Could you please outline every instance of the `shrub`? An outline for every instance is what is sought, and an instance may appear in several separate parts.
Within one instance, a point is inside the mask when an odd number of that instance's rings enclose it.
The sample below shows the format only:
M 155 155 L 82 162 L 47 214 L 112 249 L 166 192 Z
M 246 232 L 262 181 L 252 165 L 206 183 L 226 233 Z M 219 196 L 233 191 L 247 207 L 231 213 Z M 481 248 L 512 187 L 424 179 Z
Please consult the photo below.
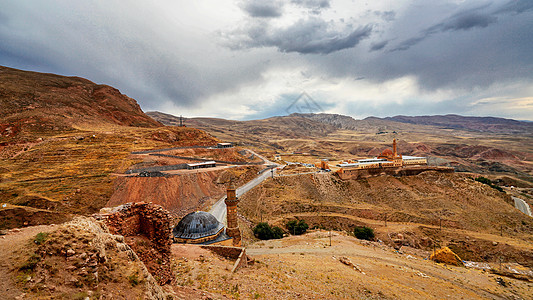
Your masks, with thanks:
M 48 233 L 39 232 L 35 237 L 34 242 L 38 245 L 42 244 L 48 237 Z
M 307 223 L 303 220 L 298 220 L 300 221 L 294 220 L 292 220 L 288 222 L 286 226 L 289 232 L 294 235 L 300 235 L 306 232 L 306 231 L 309 227 Z
M 275 227 L 271 227 L 268 223 L 264 222 L 262 222 L 257 225 L 253 228 L 254 235 L 258 238 L 262 240 L 274 239 L 278 239 L 283 237 L 283 230 L 280 228 L 276 226 Z
M 128 276 L 128 280 L 132 287 L 134 287 L 139 284 L 139 279 L 137 275 L 137 273 L 135 273 Z
M 369 240 L 373 240 L 375 236 L 373 229 L 369 227 L 363 226 L 359 226 L 354 228 L 354 235 L 359 239 Z
M 474 179 L 474 180 L 490 186 L 491 187 L 501 192 L 503 192 L 503 189 L 499 186 L 496 185 L 489 179 L 481 176 Z

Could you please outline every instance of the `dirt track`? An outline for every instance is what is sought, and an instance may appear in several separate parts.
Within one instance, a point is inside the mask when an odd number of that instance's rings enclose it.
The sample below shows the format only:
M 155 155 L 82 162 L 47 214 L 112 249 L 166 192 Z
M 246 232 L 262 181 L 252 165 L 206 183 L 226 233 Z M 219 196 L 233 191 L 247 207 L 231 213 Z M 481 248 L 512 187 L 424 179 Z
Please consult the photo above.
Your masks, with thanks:
M 18 229 L 9 230 L 6 235 L 0 236 L 0 294 L 3 299 L 13 299 L 23 293 L 15 284 L 15 278 L 12 277 L 12 271 L 18 267 L 21 262 L 15 259 L 21 253 L 25 251 L 25 246 L 32 241 L 32 240 L 39 232 L 48 232 L 54 230 L 54 225 L 42 225 L 38 226 L 34 226 Z

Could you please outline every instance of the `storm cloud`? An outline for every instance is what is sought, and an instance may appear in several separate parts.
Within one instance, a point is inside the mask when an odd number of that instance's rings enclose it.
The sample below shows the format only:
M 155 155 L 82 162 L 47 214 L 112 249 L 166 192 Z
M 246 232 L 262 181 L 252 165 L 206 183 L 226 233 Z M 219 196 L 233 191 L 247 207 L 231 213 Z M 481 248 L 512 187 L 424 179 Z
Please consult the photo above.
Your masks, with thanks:
M 282 15 L 282 10 L 283 6 L 281 2 L 275 1 L 250 0 L 241 4 L 241 7 L 252 17 L 262 17 L 266 18 L 273 17 L 278 17 Z
M 458 113 L 473 115 L 491 115 L 532 120 L 533 51 L 533 0 L 424 1 L 363 2 L 347 0 L 229 1 L 159 1 L 152 3 L 144 1 L 60 1 L 0 0 L 0 64 L 16 68 L 84 77 L 96 82 L 112 85 L 139 102 L 143 110 L 156 110 L 184 116 L 208 116 L 242 119 L 283 114 L 294 98 L 306 91 L 327 112 L 346 114 L 357 117 L 397 115 Z
M 303 54 L 327 54 L 356 46 L 364 39 L 369 37 L 372 31 L 372 27 L 368 25 L 354 29 L 350 26 L 341 30 L 332 29 L 332 24 L 328 23 L 321 19 L 312 16 L 311 18 L 299 20 L 287 28 L 273 28 L 264 23 L 239 31 L 231 33 L 229 37 L 231 41 L 229 45 L 232 49 L 247 48 L 274 47 L 283 52 L 297 52 Z M 233 40 L 233 36 L 243 37 L 241 41 L 239 38 Z

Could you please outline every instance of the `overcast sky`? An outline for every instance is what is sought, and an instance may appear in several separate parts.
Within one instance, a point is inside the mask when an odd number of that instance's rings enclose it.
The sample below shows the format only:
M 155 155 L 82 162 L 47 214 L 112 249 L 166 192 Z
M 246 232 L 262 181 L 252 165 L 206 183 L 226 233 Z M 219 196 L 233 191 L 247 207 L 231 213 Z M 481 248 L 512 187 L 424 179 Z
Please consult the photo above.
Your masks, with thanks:
M 0 0 L 0 65 L 28 70 L 78 76 L 115 87 L 137 101 L 145 111 L 155 110 L 176 115 L 217 117 L 242 120 L 268 117 L 297 111 L 338 113 L 360 118 L 371 116 L 455 114 L 504 117 L 533 121 L 533 0 L 453 1 L 361 1 L 357 0 L 217 1 L 135 1 L 131 0 L 81 1 L 48 1 Z

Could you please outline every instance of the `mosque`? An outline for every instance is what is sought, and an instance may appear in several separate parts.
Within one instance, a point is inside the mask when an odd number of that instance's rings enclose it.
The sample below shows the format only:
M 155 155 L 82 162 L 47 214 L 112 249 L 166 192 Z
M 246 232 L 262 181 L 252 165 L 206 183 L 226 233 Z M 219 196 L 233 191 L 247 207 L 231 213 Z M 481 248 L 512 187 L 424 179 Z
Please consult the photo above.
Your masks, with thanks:
M 382 152 L 376 157 L 369 159 L 364 159 L 345 162 L 335 165 L 340 168 L 337 173 L 341 179 L 346 179 L 357 178 L 386 174 L 396 175 L 402 172 L 419 172 L 431 169 L 442 171 L 449 171 L 448 169 L 442 170 L 431 167 L 427 167 L 427 157 L 405 156 L 398 154 L 396 139 L 393 139 L 393 149 L 387 149 Z M 408 167 L 417 167 L 415 168 L 405 169 Z
M 236 189 L 231 181 L 227 189 L 227 195 L 225 201 L 227 212 L 227 227 L 216 219 L 212 214 L 202 211 L 198 211 L 190 213 L 181 219 L 177 225 L 173 229 L 172 233 L 175 243 L 210 245 L 241 246 L 241 236 L 237 221 L 237 205 L 239 201 L 236 195 Z

